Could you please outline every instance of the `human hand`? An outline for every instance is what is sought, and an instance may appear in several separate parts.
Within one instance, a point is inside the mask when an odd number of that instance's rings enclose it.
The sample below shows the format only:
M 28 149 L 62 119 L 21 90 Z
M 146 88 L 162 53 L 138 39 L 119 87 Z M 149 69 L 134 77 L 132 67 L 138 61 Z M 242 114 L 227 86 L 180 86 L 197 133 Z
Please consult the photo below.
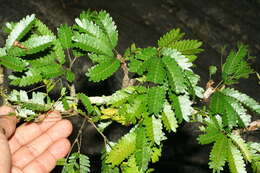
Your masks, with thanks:
M 69 152 L 70 148 L 70 143 L 67 137 L 72 133 L 72 127 L 71 123 L 67 120 L 62 120 L 59 112 L 55 111 L 51 112 L 41 123 L 26 123 L 20 126 L 16 129 L 17 120 L 15 116 L 6 116 L 10 113 L 15 111 L 11 108 L 3 105 L 0 109 L 0 173 L 49 173 L 55 166 L 58 159 L 62 158 Z

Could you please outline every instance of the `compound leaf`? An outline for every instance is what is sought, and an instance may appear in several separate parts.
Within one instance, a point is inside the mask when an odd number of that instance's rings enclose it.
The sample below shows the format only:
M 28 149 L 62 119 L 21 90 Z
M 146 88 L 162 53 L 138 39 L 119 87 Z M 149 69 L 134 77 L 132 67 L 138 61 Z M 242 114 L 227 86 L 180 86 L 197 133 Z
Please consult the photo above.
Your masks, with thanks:
M 165 89 L 162 87 L 153 87 L 148 89 L 148 95 L 147 99 L 149 111 L 152 114 L 156 114 L 160 112 L 163 106 L 165 97 Z
M 172 58 L 168 56 L 164 56 L 162 60 L 167 70 L 168 81 L 170 86 L 171 86 L 171 89 L 177 93 L 185 93 L 185 92 L 187 88 L 185 84 L 185 81 L 182 69 L 178 66 L 177 62 Z
M 172 131 L 175 132 L 176 132 L 177 126 L 178 128 L 177 120 L 176 120 L 174 111 L 172 109 L 171 105 L 167 102 L 164 103 L 164 104 L 162 116 L 162 120 L 165 127 L 168 132 Z
M 111 166 L 116 166 L 120 164 L 122 161 L 128 157 L 135 151 L 136 147 L 135 148 L 136 140 L 136 133 L 135 133 L 132 131 L 122 137 L 115 146 L 113 146 L 111 151 L 108 154 L 107 152 L 106 163 L 110 163 L 113 165 Z
M 235 99 L 245 105 L 253 111 L 254 111 L 259 114 L 260 114 L 260 104 L 255 100 L 247 95 L 236 90 L 232 88 L 225 88 L 225 89 L 221 91 L 224 95 L 231 97 Z
M 113 73 L 117 71 L 120 66 L 120 61 L 114 58 L 110 58 L 105 61 L 99 64 L 94 66 L 90 69 L 89 70 L 86 74 L 89 77 L 90 81 L 97 82 L 101 81 L 106 79 L 112 75 L 113 75 Z
M 23 44 L 26 48 L 26 53 L 28 54 L 32 54 L 42 51 L 51 45 L 52 43 L 55 39 L 55 37 L 54 36 L 50 36 L 46 35 L 47 36 L 43 36 L 33 37 L 29 39 L 25 42 Z
M 67 49 L 72 47 L 72 35 L 73 37 L 72 29 L 67 25 L 61 25 L 58 29 L 58 37 L 63 48 Z
M 228 154 L 227 148 L 228 144 L 228 140 L 226 136 L 222 134 L 220 135 L 219 135 L 215 142 L 210 154 L 210 158 L 209 167 L 214 170 L 213 171 L 219 172 L 224 169 L 223 168 L 223 167 L 225 164 Z
M 19 41 L 31 28 L 35 19 L 35 15 L 33 14 L 29 16 L 27 16 L 21 20 L 16 24 L 11 32 L 8 37 L 6 41 L 6 45 L 5 45 L 8 50 L 13 45 L 15 41 Z
M 193 109 L 191 105 L 192 105 L 192 101 L 189 100 L 189 96 L 185 95 L 182 95 L 178 96 L 174 94 L 172 94 L 171 93 L 170 98 L 172 101 L 173 108 L 175 109 L 176 116 L 178 120 L 179 123 L 181 123 L 183 119 L 188 122 L 189 122 L 190 118 L 188 118 L 192 115 Z
M 184 35 L 184 33 L 181 33 L 180 29 L 179 28 L 177 29 L 173 29 L 168 32 L 163 36 L 159 39 L 158 44 L 158 46 L 162 48 L 163 47 L 167 47 L 171 46 L 174 42 L 180 40 Z
M 247 172 L 245 168 L 245 164 L 241 153 L 235 145 L 230 141 L 229 140 L 228 151 L 228 160 L 230 171 L 232 173 L 245 173 Z

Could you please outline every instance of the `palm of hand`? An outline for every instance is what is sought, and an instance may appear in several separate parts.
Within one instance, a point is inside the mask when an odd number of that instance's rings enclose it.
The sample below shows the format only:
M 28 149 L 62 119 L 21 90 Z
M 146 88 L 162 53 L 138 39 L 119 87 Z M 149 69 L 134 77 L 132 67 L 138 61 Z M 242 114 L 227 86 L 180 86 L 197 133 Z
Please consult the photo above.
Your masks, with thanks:
M 60 114 L 57 112 L 52 112 L 42 123 L 36 123 L 24 124 L 17 128 L 14 134 L 13 133 L 15 126 L 13 128 L 14 117 L 10 121 L 10 117 L 1 117 L 0 124 L 6 132 L 6 136 L 12 136 L 5 145 L 1 144 L 5 141 L 2 141 L 0 135 L 0 152 L 4 151 L 4 154 L 1 153 L 0 158 L 0 168 L 4 167 L 3 170 L 11 170 L 11 173 L 49 173 L 55 166 L 57 160 L 65 156 L 68 152 L 70 148 L 70 144 L 67 138 L 70 134 L 72 130 L 71 123 L 67 120 L 62 120 Z M 6 113 L 1 107 L 0 109 L 0 114 Z M 12 165 L 4 165 L 8 162 L 8 158 Z

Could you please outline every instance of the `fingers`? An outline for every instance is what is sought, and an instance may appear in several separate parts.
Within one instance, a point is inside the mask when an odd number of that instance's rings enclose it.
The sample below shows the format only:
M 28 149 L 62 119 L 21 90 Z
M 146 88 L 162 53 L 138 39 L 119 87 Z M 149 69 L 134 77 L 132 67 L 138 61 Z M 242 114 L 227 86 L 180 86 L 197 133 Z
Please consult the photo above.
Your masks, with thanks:
M 10 107 L 6 106 L 2 106 L 1 108 L 0 106 L 0 128 L 2 128 L 1 132 L 2 131 L 3 131 L 7 137 L 8 139 L 14 132 L 16 127 L 17 119 L 15 116 L 8 116 L 10 115 L 7 115 L 11 113 L 15 111 Z
M 72 126 L 70 122 L 67 120 L 62 120 L 58 122 L 44 133 L 29 143 L 22 147 L 14 153 L 12 159 L 13 165 L 18 166 L 16 167 L 22 168 L 27 164 L 44 152 L 48 147 L 56 141 L 62 138 L 65 138 L 69 136 L 72 130 Z
M 29 163 L 23 168 L 22 169 L 15 167 L 12 168 L 12 173 L 36 173 L 34 172 L 41 173 L 49 173 L 56 165 L 56 161 L 61 158 L 65 157 L 65 155 L 69 152 L 70 148 L 70 143 L 67 139 L 61 138 L 63 139 L 60 139 L 53 144 L 43 153 L 36 158 L 36 159 Z
M 55 125 L 57 122 L 61 120 L 61 115 L 58 111 L 50 113 L 41 123 L 28 123 L 24 124 L 16 129 L 16 133 L 15 134 L 9 141 L 10 148 L 11 152 L 12 153 L 16 152 L 19 148 L 28 143 L 39 136 L 51 127 Z

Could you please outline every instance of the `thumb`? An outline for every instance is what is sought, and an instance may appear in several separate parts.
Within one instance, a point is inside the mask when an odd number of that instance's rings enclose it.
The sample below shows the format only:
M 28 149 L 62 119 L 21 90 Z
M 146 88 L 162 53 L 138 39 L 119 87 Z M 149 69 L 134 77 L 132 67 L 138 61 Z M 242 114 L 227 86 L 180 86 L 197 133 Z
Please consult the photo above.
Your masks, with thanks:
M 1 106 L 0 109 L 0 128 L 3 130 L 1 130 L 5 135 L 8 138 L 13 134 L 16 128 L 17 118 L 14 116 L 10 116 L 9 114 L 14 112 L 14 109 L 10 107 L 6 106 Z
M 7 116 L 9 113 L 14 112 L 12 108 L 6 106 L 2 106 L 1 108 L 0 106 L 0 154 L 0 168 L 2 173 L 10 173 L 11 169 L 11 155 L 9 146 L 8 141 L 8 137 L 9 137 L 14 133 L 16 125 L 17 120 L 16 119 L 14 116 Z

